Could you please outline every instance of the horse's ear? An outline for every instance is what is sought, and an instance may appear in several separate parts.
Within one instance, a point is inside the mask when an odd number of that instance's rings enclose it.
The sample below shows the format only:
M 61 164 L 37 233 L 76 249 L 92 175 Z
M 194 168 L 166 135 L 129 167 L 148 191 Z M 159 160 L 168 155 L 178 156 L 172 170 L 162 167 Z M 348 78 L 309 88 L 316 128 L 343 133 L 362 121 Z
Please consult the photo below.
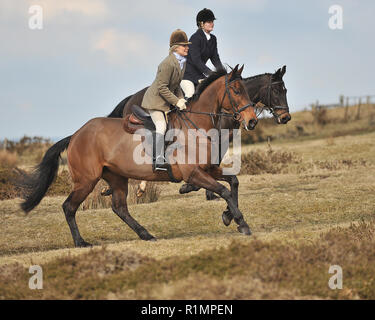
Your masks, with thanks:
M 242 67 L 238 70 L 237 74 L 241 76 L 242 73 L 244 68 L 244 65 L 242 65 Z
M 281 68 L 279 68 L 272 76 L 273 79 L 281 79 L 282 77 L 281 72 Z
M 281 73 L 281 77 L 283 77 L 286 71 L 286 66 L 285 64 L 282 68 Z
M 229 82 L 235 79 L 238 71 L 238 65 L 239 67 L 238 63 L 233 69 L 229 75 L 230 75 L 229 80 Z

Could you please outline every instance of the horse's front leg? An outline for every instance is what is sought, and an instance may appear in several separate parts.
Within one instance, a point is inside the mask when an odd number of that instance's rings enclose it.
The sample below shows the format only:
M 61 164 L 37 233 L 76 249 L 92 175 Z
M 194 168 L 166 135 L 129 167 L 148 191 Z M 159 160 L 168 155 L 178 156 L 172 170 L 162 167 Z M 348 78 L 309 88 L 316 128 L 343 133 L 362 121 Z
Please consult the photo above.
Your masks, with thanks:
M 237 208 L 238 208 L 238 193 L 239 183 L 238 178 L 234 175 L 223 175 L 222 169 L 219 167 L 214 166 L 216 167 L 211 168 L 209 172 L 215 179 L 228 182 L 230 185 L 231 195 L 234 202 Z M 227 208 L 224 212 L 223 211 L 222 218 L 224 225 L 229 226 L 231 222 L 233 219 L 233 215 L 228 205 Z
M 245 221 L 241 212 L 238 207 L 238 202 L 232 198 L 232 193 L 228 189 L 215 180 L 223 179 L 222 171 L 221 168 L 214 169 L 208 172 L 206 172 L 199 167 L 196 167 L 192 172 L 187 182 L 196 186 L 201 187 L 216 193 L 225 200 L 234 220 L 238 225 L 238 231 L 247 235 L 251 234 L 250 228 Z

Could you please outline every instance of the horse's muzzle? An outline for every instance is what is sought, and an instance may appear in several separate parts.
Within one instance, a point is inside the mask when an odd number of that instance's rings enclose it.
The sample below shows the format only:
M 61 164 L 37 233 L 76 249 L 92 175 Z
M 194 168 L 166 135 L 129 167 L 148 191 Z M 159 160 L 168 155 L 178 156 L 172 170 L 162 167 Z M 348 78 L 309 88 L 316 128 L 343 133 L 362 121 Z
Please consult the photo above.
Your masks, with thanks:
M 291 120 L 291 116 L 289 113 L 287 114 L 281 118 L 278 119 L 280 119 L 280 123 L 283 124 L 285 124 Z
M 253 130 L 256 126 L 258 122 L 257 119 L 251 119 L 248 124 L 248 128 L 251 130 Z

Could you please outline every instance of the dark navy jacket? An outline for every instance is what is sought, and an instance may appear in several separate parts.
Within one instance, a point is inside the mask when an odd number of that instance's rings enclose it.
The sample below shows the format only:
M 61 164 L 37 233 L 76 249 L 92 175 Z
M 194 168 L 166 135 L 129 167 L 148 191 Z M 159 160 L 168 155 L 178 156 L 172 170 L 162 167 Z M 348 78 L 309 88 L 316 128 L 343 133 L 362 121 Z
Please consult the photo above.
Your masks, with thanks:
M 216 37 L 212 33 L 209 41 L 206 37 L 202 29 L 198 29 L 190 38 L 189 41 L 193 43 L 189 46 L 189 50 L 187 58 L 186 67 L 185 73 L 183 79 L 192 81 L 196 85 L 198 84 L 198 80 L 206 77 L 212 71 L 205 65 L 209 58 L 216 69 L 223 67 L 218 54 Z

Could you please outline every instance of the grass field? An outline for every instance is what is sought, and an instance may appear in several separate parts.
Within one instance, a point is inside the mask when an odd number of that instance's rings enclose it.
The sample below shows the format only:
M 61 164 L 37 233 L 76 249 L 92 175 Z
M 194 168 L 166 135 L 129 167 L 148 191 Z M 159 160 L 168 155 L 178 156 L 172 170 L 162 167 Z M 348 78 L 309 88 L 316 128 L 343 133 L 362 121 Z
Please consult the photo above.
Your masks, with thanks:
M 350 133 L 295 139 L 276 139 L 271 146 L 274 153 L 289 152 L 295 161 L 277 163 L 279 172 L 275 174 L 265 173 L 254 175 L 244 173 L 239 176 L 239 207 L 253 232 L 250 237 L 239 234 L 234 223 L 226 228 L 220 219 L 225 206 L 224 200 L 206 202 L 203 190 L 180 196 L 178 190 L 181 184 L 159 184 L 160 194 L 157 202 L 129 205 L 129 212 L 159 241 L 144 242 L 109 209 L 78 211 L 77 222 L 84 239 L 96 245 L 91 249 L 73 249 L 73 242 L 61 206 L 67 195 L 46 197 L 36 209 L 26 216 L 19 209 L 20 198 L 0 201 L 0 299 L 90 299 L 94 298 L 111 299 L 317 299 L 375 299 L 375 132 L 371 129 Z M 37 264 L 43 268 L 43 290 L 30 290 L 28 267 Z M 327 285 L 331 276 L 328 272 L 330 265 L 340 265 L 343 271 L 343 289 L 331 290 Z M 266 142 L 253 145 L 243 145 L 242 152 L 246 154 L 270 152 Z M 276 130 L 291 130 L 289 125 L 278 126 Z M 336 130 L 345 130 L 344 125 L 336 126 Z

